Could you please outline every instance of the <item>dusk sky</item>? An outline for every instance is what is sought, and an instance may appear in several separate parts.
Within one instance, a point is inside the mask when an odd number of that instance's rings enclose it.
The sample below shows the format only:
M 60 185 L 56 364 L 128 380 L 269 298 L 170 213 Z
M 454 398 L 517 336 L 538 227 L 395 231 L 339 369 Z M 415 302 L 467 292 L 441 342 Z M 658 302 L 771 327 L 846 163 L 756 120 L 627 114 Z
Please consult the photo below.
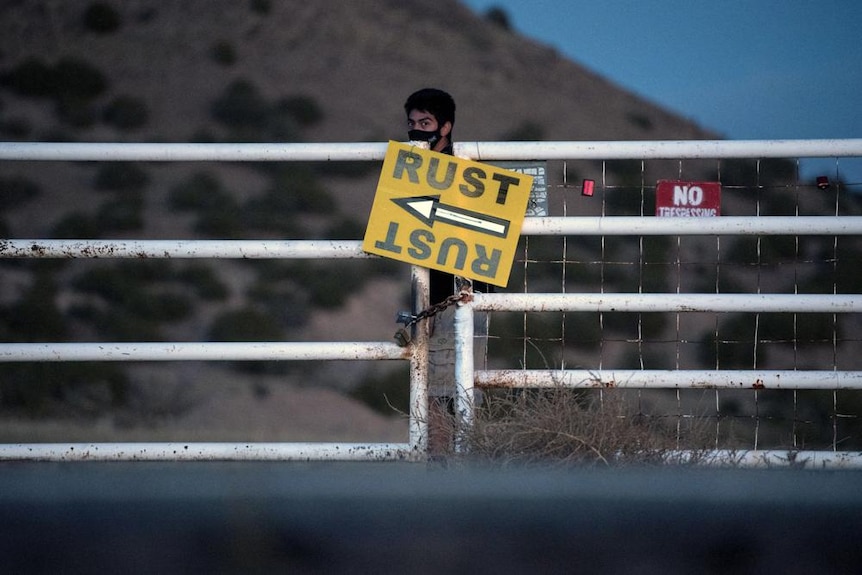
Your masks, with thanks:
M 688 0 L 605 0 L 598 2 L 563 0 L 464 0 L 465 4 L 481 15 L 494 6 L 504 9 L 514 30 L 556 49 L 565 56 L 641 96 L 730 139 L 862 138 L 862 3 L 857 0 L 731 0 L 719 2 L 692 2 Z

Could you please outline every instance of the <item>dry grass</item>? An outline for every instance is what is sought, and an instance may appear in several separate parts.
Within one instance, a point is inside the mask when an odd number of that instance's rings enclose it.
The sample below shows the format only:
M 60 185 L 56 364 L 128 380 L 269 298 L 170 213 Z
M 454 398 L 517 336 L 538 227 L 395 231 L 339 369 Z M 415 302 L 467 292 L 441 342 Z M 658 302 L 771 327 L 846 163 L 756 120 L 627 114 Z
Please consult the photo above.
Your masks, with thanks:
M 692 464 L 702 461 L 706 455 L 712 438 L 707 425 L 694 419 L 683 429 L 677 430 L 676 421 L 639 413 L 635 402 L 631 402 L 626 390 L 577 390 L 559 386 L 548 389 L 512 390 L 496 390 L 486 393 L 471 425 L 460 434 L 463 449 L 449 456 L 454 461 L 502 466 L 533 464 L 560 466 L 602 466 Z M 457 424 L 453 415 L 448 423 L 456 429 Z

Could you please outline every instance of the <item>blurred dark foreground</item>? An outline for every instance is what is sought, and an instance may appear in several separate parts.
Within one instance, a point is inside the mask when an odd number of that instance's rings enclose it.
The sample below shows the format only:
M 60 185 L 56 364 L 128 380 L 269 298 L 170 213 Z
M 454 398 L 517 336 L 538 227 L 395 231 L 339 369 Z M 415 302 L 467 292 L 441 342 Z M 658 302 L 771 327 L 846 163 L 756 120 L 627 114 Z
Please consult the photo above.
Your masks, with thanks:
M 733 470 L 670 468 L 542 470 L 448 469 L 433 465 L 400 463 L 8 463 L 0 463 L 0 573 L 300 573 L 323 572 L 400 573 L 507 573 L 511 572 L 574 573 L 851 573 L 862 567 L 862 477 L 861 471 Z

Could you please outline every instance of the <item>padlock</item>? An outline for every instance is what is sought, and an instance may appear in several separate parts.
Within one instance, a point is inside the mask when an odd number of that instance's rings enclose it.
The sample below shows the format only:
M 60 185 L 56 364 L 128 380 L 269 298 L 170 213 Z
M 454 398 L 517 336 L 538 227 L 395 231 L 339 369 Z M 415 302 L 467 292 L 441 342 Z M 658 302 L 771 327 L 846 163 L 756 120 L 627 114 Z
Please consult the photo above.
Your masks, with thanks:
M 409 345 L 412 339 L 408 330 L 404 328 L 401 328 L 395 333 L 394 338 L 397 344 L 401 347 L 405 347 Z

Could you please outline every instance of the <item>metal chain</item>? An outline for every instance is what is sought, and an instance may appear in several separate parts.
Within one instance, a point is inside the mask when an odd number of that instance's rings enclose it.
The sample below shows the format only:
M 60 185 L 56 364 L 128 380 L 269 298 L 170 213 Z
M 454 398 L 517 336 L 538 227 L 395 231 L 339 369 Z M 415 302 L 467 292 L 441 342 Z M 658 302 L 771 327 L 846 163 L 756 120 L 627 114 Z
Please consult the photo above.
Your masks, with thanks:
M 448 308 L 461 302 L 465 303 L 471 301 L 473 295 L 470 283 L 465 282 L 458 293 L 448 296 L 445 300 L 429 306 L 413 316 L 405 316 L 410 318 L 404 322 L 404 327 L 398 330 L 394 336 L 397 343 L 403 347 L 409 345 L 412 339 L 409 329 L 420 321 L 434 316 Z M 399 319 L 399 324 L 404 320 Z
M 470 292 L 464 292 L 448 296 L 446 299 L 436 304 L 433 304 L 421 311 L 410 319 L 405 325 L 405 329 L 409 328 L 422 320 L 432 317 L 450 307 L 462 301 L 469 301 Z

